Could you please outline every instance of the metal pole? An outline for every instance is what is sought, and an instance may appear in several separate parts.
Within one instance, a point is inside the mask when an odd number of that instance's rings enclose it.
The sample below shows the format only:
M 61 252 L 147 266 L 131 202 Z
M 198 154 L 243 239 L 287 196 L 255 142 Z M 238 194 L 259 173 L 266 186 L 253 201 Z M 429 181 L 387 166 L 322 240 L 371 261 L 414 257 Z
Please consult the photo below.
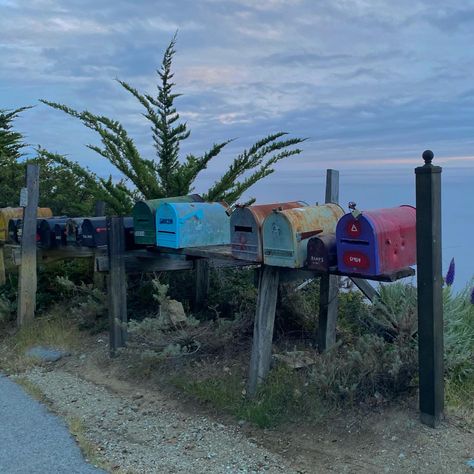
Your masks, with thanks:
M 441 167 L 431 165 L 434 155 L 432 151 L 427 150 L 422 154 L 425 164 L 415 169 L 416 178 L 417 236 L 417 271 L 418 317 L 419 371 L 419 402 L 422 422 L 432 427 L 436 427 L 442 418 L 444 406 L 443 330 L 442 265 L 441 234 Z

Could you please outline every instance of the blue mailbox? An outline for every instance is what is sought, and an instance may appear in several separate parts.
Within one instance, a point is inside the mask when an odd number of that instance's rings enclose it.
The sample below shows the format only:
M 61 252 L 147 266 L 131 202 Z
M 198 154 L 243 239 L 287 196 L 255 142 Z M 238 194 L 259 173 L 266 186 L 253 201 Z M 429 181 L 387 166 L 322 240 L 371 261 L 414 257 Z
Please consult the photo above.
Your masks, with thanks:
M 229 217 L 226 212 L 226 207 L 220 203 L 195 203 L 165 203 L 159 207 L 156 213 L 156 225 L 157 245 L 163 247 L 179 249 L 178 248 L 194 247 L 230 244 L 230 232 Z

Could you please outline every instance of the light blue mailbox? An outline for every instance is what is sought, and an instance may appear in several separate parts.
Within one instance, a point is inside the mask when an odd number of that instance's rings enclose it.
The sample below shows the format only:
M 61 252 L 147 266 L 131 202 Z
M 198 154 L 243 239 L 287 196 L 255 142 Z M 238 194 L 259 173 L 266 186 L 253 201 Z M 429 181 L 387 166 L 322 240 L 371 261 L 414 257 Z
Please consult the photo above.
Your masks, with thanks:
M 221 203 L 165 203 L 159 207 L 156 213 L 157 246 L 179 249 L 179 248 L 209 246 L 230 244 L 230 230 L 229 217 L 226 212 L 226 208 Z

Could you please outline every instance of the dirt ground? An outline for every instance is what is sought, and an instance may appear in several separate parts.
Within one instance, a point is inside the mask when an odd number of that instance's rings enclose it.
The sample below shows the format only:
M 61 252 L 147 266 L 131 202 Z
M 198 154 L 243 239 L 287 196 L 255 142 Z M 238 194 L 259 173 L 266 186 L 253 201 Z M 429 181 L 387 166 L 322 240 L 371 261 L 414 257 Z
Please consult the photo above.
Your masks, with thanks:
M 263 430 L 216 413 L 199 404 L 173 394 L 145 381 L 139 384 L 126 381 L 123 377 L 123 361 L 108 359 L 106 344 L 103 339 L 94 337 L 81 353 L 71 355 L 54 364 L 32 369 L 26 375 L 45 395 L 54 411 L 67 418 L 79 418 L 84 425 L 86 437 L 96 446 L 98 457 L 108 464 L 110 471 L 126 473 L 209 472 L 385 473 L 474 473 L 474 469 L 467 466 L 467 460 L 474 458 L 474 428 L 452 414 L 448 416 L 438 429 L 430 429 L 419 422 L 415 399 L 397 405 L 343 411 L 325 418 L 319 423 L 290 423 L 271 430 Z

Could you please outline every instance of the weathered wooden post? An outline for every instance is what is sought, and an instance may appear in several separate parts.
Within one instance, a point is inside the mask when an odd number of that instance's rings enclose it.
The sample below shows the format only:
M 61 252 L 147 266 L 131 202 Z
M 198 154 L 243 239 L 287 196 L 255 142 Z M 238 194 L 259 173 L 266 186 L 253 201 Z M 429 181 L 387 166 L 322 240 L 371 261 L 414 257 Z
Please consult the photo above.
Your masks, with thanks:
M 268 374 L 270 368 L 271 360 L 273 334 L 280 273 L 280 268 L 271 266 L 263 265 L 260 272 L 257 305 L 254 325 L 253 340 L 247 394 L 251 397 L 255 396 L 259 384 L 263 382 Z
M 208 259 L 203 258 L 199 258 L 194 261 L 194 266 L 196 274 L 195 279 L 195 287 L 194 306 L 194 310 L 199 311 L 203 309 L 207 301 L 209 290 L 209 263 Z
M 6 281 L 5 259 L 4 244 L 4 243 L 0 241 L 0 286 L 5 285 Z
M 441 176 L 442 168 L 431 164 L 434 156 L 433 151 L 427 150 L 422 154 L 425 164 L 415 169 L 416 176 L 417 240 L 417 271 L 418 317 L 419 371 L 419 399 L 422 422 L 432 427 L 436 427 L 442 418 L 444 406 L 443 330 L 442 263 L 441 236 Z
M 35 314 L 37 282 L 36 224 L 38 203 L 39 199 L 39 166 L 36 164 L 28 164 L 26 172 L 26 192 L 22 192 L 22 200 L 27 202 L 21 202 L 20 205 L 24 207 L 22 227 L 21 251 L 21 265 L 19 269 L 18 296 L 17 324 L 19 327 L 32 322 Z
M 104 291 L 106 285 L 105 280 L 105 276 L 103 272 L 98 272 L 96 267 L 97 257 L 97 253 L 94 255 L 93 262 L 94 267 L 93 272 L 93 281 L 94 287 Z M 106 204 L 104 201 L 97 201 L 95 204 L 95 217 L 100 217 L 105 216 Z
M 338 309 L 339 277 L 334 275 L 322 275 L 320 278 L 320 296 L 319 317 L 318 340 L 318 348 L 319 352 L 324 352 L 333 346 L 336 341 L 336 325 Z M 328 168 L 326 176 L 326 184 L 325 203 L 339 203 L 339 171 Z
M 124 256 L 124 242 L 123 217 L 107 217 L 108 241 L 109 273 L 108 274 L 108 299 L 109 321 L 109 334 L 110 356 L 114 357 L 118 348 L 124 347 L 126 342 L 127 306 L 127 291 L 126 276 Z

